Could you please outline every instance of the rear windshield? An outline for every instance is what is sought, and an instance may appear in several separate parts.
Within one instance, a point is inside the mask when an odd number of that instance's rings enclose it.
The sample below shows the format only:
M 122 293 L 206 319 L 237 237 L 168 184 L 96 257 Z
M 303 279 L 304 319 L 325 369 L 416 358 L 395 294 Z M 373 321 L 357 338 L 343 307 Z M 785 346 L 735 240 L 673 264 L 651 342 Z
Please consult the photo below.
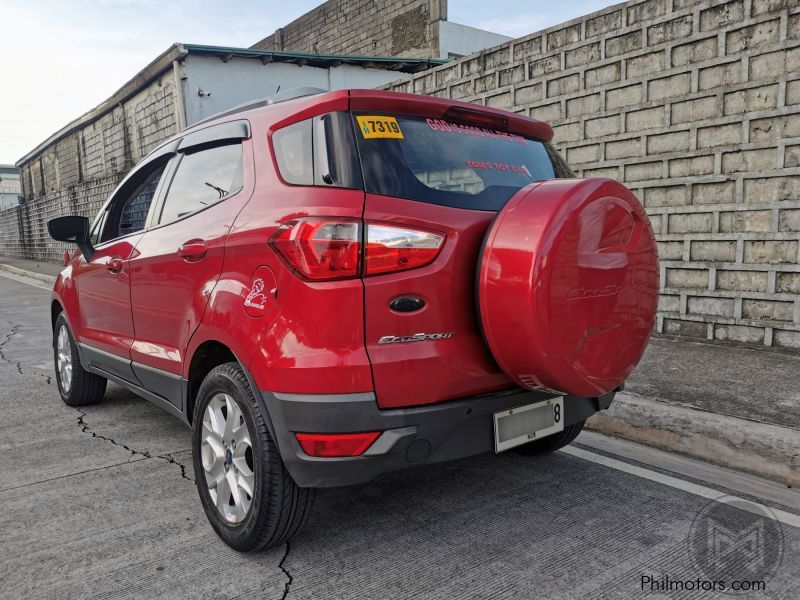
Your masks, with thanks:
M 486 210 L 499 210 L 518 190 L 535 181 L 572 175 L 556 153 L 543 142 L 487 128 L 461 124 L 438 119 L 360 113 L 353 115 L 366 192 L 404 198 L 453 207 Z

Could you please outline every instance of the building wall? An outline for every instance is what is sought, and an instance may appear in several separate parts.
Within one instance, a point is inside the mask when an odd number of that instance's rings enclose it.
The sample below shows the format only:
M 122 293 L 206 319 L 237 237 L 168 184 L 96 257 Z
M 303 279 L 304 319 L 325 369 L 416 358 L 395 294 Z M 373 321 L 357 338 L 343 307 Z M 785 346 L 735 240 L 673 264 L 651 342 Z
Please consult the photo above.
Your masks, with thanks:
M 658 237 L 661 262 L 661 291 L 658 332 L 800 349 L 800 5 L 796 0 L 632 0 L 393 83 L 393 89 L 467 100 L 524 113 L 553 124 L 556 142 L 581 177 L 606 176 L 625 182 L 644 203 Z
M 403 56 L 433 58 L 439 58 L 438 35 L 438 20 L 446 20 L 447 0 L 395 0 L 388 2 L 377 0 L 329 0 L 254 45 L 253 48 L 327 54 L 340 54 L 378 56 Z
M 214 114 L 249 101 L 274 95 L 280 89 L 285 90 L 295 87 L 309 86 L 327 90 L 349 88 L 374 88 L 392 81 L 398 77 L 398 72 L 382 69 L 368 68 L 347 64 L 326 68 L 275 62 L 263 64 L 258 60 L 243 58 L 233 58 L 225 63 L 217 57 L 188 55 L 183 61 L 182 74 L 183 95 L 186 109 L 186 124 L 191 125 Z M 205 95 L 198 95 L 198 89 L 202 89 Z
M 93 123 L 71 134 L 45 149 L 41 154 L 20 166 L 24 205 L 0 212 L 0 254 L 14 255 L 38 260 L 59 260 L 67 246 L 49 239 L 45 225 L 49 219 L 66 214 L 81 214 L 93 217 L 130 168 L 160 143 L 177 132 L 174 77 L 170 71 L 124 103 Z
M 438 30 L 440 58 L 447 58 L 451 56 L 460 57 L 480 50 L 498 45 L 512 40 L 512 38 L 484 30 L 447 21 L 440 21 Z

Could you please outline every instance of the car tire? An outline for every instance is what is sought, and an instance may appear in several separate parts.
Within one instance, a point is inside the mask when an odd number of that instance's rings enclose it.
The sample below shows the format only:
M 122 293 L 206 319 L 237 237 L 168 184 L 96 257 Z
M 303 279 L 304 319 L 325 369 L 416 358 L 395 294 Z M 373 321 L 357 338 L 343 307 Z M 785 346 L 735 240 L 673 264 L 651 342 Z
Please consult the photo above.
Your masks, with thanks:
M 57 387 L 64 403 L 73 407 L 86 406 L 100 402 L 103 398 L 106 390 L 107 379 L 87 371 L 82 367 L 79 352 L 65 317 L 62 312 L 57 318 L 53 332 L 53 339 L 54 359 Z
M 311 510 L 314 490 L 297 486 L 286 469 L 266 424 L 265 418 L 246 377 L 238 363 L 228 363 L 215 367 L 204 379 L 198 391 L 193 418 L 193 463 L 196 486 L 205 512 L 213 528 L 226 544 L 238 551 L 254 551 L 278 545 L 289 540 L 300 530 Z M 242 425 L 246 425 L 246 431 L 242 433 Z
M 518 453 L 526 455 L 539 455 L 549 453 L 565 447 L 574 441 L 583 429 L 585 421 L 584 421 L 565 427 L 564 430 L 556 434 L 524 444 L 515 448 Z

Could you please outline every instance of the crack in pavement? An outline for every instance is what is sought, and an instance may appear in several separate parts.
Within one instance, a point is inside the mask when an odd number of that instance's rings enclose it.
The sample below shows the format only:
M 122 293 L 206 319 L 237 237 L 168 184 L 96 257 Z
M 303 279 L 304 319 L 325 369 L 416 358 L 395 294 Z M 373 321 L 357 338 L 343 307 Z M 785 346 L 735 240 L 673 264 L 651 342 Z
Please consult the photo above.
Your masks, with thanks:
M 155 458 L 158 458 L 164 460 L 172 464 L 179 466 L 181 470 L 181 474 L 182 478 L 194 483 L 195 480 L 187 475 L 187 465 L 175 459 L 173 455 L 169 454 L 164 455 L 159 455 Z
M 19 361 L 11 361 L 5 353 L 5 346 L 10 343 L 21 327 L 20 325 L 14 325 L 5 336 L 4 341 L 0 342 L 0 360 L 14 366 L 20 375 L 26 375 L 22 368 L 22 363 Z M 52 376 L 43 373 L 35 372 L 34 374 L 45 379 L 46 384 L 49 385 L 52 383 Z
M 122 448 L 131 453 L 132 456 L 143 456 L 146 458 L 153 458 L 153 455 L 146 451 L 142 451 L 134 449 L 122 443 L 118 442 L 113 439 L 95 432 L 91 430 L 89 426 L 84 420 L 87 415 L 87 413 L 77 407 L 73 407 L 79 414 L 76 420 L 83 433 L 89 433 L 93 437 L 107 441 L 114 445 Z
M 284 554 L 278 566 L 287 578 L 281 600 L 285 600 L 289 594 L 291 586 L 293 582 L 293 577 L 289 571 L 283 566 L 288 557 L 290 552 L 290 542 L 286 541 L 286 549 Z
M 1 360 L 10 364 L 15 364 L 5 355 L 5 346 L 10 343 L 13 337 L 19 330 L 21 326 L 19 325 L 14 325 L 5 336 L 5 340 L 0 343 L 0 360 Z M 17 366 L 21 363 L 16 363 Z
M 132 456 L 141 456 L 147 459 L 159 459 L 175 465 L 179 466 L 181 470 L 181 477 L 188 481 L 195 482 L 192 478 L 188 477 L 186 472 L 187 466 L 174 458 L 172 455 L 154 455 L 147 451 L 134 449 L 127 445 L 117 441 L 111 438 L 93 431 L 85 421 L 85 417 L 88 417 L 87 413 L 77 407 L 73 407 L 79 414 L 76 420 L 83 433 L 91 434 L 92 437 L 106 441 L 131 453 Z
M 115 440 L 91 430 L 90 426 L 84 421 L 88 414 L 78 407 L 73 407 L 79 414 L 76 420 L 83 433 L 91 434 L 95 438 L 101 439 L 130 452 L 132 456 L 140 456 L 146 459 L 156 458 L 178 466 L 181 468 L 181 477 L 189 481 L 194 482 L 194 480 L 187 475 L 187 466 L 176 459 L 170 454 L 162 455 L 154 455 L 147 451 L 137 450 Z M 6 353 L 6 347 L 20 330 L 21 325 L 14 325 L 5 335 L 3 341 L 0 341 L 0 360 L 7 363 L 15 366 L 18 373 L 25 376 L 21 362 L 11 360 Z M 51 385 L 51 376 L 47 376 L 41 373 L 35 373 L 46 379 L 46 384 Z

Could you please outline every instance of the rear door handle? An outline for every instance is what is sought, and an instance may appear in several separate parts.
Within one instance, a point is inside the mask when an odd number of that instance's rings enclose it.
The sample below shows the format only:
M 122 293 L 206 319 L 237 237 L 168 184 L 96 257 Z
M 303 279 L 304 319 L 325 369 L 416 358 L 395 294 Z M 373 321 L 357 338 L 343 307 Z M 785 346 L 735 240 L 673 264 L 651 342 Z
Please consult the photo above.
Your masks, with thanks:
M 200 260 L 207 254 L 207 245 L 205 241 L 201 239 L 195 239 L 185 242 L 178 250 L 178 254 L 187 262 L 195 262 Z
M 123 259 L 120 257 L 112 257 L 107 261 L 105 265 L 106 269 L 112 273 L 118 273 L 122 270 L 124 263 Z

